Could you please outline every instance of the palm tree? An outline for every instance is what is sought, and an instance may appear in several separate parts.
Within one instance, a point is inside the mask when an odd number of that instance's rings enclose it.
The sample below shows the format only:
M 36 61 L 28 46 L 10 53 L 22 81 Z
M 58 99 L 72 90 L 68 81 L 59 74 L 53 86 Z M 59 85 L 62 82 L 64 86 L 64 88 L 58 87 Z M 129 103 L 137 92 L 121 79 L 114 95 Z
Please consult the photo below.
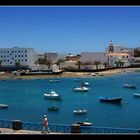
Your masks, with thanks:
M 0 60 L 0 67 L 1 69 L 2 60 Z
M 78 65 L 78 69 L 80 70 L 81 69 L 81 65 L 84 64 L 80 61 L 77 61 L 76 65 Z
M 38 58 L 38 60 L 34 63 L 37 64 L 45 64 L 45 59 L 43 58 Z
M 93 65 L 96 65 L 96 70 L 98 70 L 99 63 L 100 64 L 102 63 L 99 61 L 94 61 Z
M 117 68 L 119 67 L 119 62 L 117 61 L 113 62 L 115 63 Z
M 121 68 L 124 64 L 124 62 L 120 60 L 119 59 L 118 63 Z
M 103 64 L 105 67 L 106 69 L 108 65 L 108 62 L 104 62 Z
M 64 59 L 60 59 L 54 64 L 57 64 L 59 67 L 60 70 L 60 64 L 66 61 Z
M 50 70 L 52 63 L 53 65 L 52 61 L 46 60 L 45 61 L 46 66 L 47 65 L 49 70 Z
M 16 62 L 15 65 L 18 71 L 20 68 L 20 62 Z
M 117 69 L 119 67 L 122 67 L 124 64 L 124 62 L 120 60 L 116 61 L 115 60 L 115 64 L 117 65 Z

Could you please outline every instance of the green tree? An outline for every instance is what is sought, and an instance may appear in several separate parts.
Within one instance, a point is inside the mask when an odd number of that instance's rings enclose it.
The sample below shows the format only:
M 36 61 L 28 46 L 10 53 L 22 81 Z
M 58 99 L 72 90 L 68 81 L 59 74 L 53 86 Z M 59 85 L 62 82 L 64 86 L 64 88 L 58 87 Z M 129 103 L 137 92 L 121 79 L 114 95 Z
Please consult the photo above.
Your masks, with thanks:
M 20 68 L 20 62 L 16 62 L 15 65 L 18 71 Z
M 105 67 L 106 69 L 108 65 L 108 62 L 104 62 L 103 64 Z
M 96 65 L 96 70 L 98 70 L 99 63 L 100 64 L 102 63 L 99 61 L 94 61 L 93 65 Z
M 76 66 L 77 64 L 79 71 L 81 69 L 81 65 L 84 64 L 80 61 L 77 61 Z
M 0 69 L 2 66 L 2 60 L 0 60 Z
M 57 64 L 59 67 L 60 70 L 60 64 L 66 61 L 64 59 L 60 59 L 54 64 Z
M 45 60 L 45 64 L 46 66 L 47 64 L 49 71 L 53 63 L 51 62 L 53 61 Z

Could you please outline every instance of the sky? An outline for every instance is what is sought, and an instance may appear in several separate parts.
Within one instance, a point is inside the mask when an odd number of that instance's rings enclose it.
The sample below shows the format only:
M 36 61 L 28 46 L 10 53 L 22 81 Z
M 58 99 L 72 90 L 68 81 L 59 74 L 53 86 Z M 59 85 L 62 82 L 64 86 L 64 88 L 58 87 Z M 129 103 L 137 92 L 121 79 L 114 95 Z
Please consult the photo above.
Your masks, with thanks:
M 21 47 L 25 47 L 34 48 L 37 52 L 41 53 L 46 52 L 51 52 L 66 53 L 79 54 L 82 52 L 104 52 L 108 46 L 111 39 L 114 45 L 121 45 L 125 47 L 131 48 L 140 47 L 140 7 L 136 6 L 0 6 L 0 48 L 11 48 L 15 46 Z

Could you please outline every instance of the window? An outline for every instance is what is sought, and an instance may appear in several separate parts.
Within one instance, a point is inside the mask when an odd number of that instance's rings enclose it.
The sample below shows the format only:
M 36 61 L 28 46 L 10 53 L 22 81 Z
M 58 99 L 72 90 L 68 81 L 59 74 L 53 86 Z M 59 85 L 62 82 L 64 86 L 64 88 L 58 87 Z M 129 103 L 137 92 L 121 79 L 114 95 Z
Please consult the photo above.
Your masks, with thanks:
M 27 53 L 27 50 L 25 50 L 25 53 Z
M 24 60 L 27 62 L 27 59 Z
M 24 56 L 27 57 L 27 55 Z
M 20 51 L 17 52 L 20 53 Z
M 17 56 L 20 57 L 20 55 Z
M 12 64 L 12 62 L 9 63 Z

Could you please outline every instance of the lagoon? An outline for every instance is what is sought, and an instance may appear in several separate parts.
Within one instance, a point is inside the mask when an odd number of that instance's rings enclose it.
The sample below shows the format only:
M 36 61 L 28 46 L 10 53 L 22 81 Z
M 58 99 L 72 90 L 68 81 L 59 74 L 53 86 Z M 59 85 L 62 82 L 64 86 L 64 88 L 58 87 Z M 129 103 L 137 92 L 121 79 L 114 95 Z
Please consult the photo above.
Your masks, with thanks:
M 140 99 L 133 96 L 134 93 L 140 93 L 140 71 L 135 71 L 137 72 L 122 73 L 111 76 L 79 78 L 76 81 L 75 78 L 60 78 L 60 82 L 50 82 L 49 79 L 40 79 L 20 80 L 22 79 L 0 81 L 0 104 L 8 104 L 8 109 L 0 109 L 0 119 L 16 120 L 36 122 L 42 123 L 43 114 L 47 114 L 48 119 L 50 124 L 66 124 L 70 125 L 76 122 L 87 121 L 92 122 L 95 126 L 110 127 L 133 128 L 140 128 Z M 102 96 L 123 97 L 121 105 L 116 104 L 112 104 L 104 103 L 100 102 L 99 97 Z M 55 101 L 51 100 L 48 100 L 44 98 L 43 94 L 52 90 L 53 88 L 57 93 L 62 94 L 62 100 Z M 82 93 L 73 91 L 73 87 L 78 87 L 83 82 L 90 82 L 90 91 Z M 73 110 L 81 108 L 89 111 L 85 114 L 79 115 L 74 115 Z M 123 83 L 131 83 L 136 85 L 136 89 L 128 89 L 123 87 Z M 59 111 L 49 111 L 47 107 L 54 106 L 59 107 Z

